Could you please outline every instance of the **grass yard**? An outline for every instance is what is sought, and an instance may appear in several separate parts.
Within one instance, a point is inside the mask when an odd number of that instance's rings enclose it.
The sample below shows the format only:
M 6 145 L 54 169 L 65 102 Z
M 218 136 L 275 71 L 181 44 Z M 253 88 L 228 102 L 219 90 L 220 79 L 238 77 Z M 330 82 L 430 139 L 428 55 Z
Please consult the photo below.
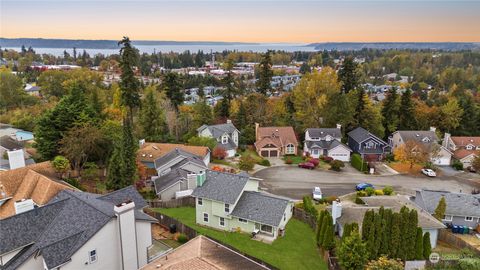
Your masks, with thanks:
M 282 159 L 286 162 L 287 160 L 291 160 L 293 165 L 298 164 L 304 162 L 303 157 L 301 156 L 284 156 Z
M 245 151 L 241 152 L 240 153 L 241 156 L 247 156 L 255 160 L 255 163 L 261 162 L 264 159 L 258 155 L 254 150 L 250 149 L 246 149 Z
M 183 207 L 179 208 L 159 209 L 153 209 L 153 210 L 174 218 L 198 231 L 199 233 L 210 237 L 235 248 L 252 256 L 260 259 L 280 269 L 315 269 L 319 270 L 328 268 L 326 264 L 321 257 L 316 245 L 314 233 L 307 224 L 292 218 L 287 225 L 286 230 L 285 237 L 278 239 L 271 244 L 266 244 L 250 239 L 250 235 L 241 233 L 219 231 L 201 226 L 195 224 L 195 209 L 190 207 Z
M 235 168 L 237 167 L 232 163 L 224 159 L 223 160 L 217 159 L 212 159 L 211 162 L 213 164 L 218 164 L 227 166 Z

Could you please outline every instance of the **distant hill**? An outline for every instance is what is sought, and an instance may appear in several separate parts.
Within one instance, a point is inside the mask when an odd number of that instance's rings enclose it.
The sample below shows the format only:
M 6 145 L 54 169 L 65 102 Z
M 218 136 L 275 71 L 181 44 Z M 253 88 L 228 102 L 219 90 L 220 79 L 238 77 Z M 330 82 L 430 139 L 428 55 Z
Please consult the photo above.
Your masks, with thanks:
M 60 39 L 25 38 L 0 38 L 0 47 L 20 47 L 23 45 L 28 48 L 30 46 L 34 48 L 74 48 L 72 47 L 88 49 L 118 49 L 117 41 L 113 40 L 82 40 Z M 148 41 L 132 41 L 133 45 L 209 45 L 236 45 L 240 44 L 249 45 L 254 45 L 259 43 L 226 42 L 191 41 Z
M 313 46 L 317 50 L 329 50 L 350 51 L 366 49 L 414 49 L 419 50 L 423 49 L 444 50 L 448 51 L 471 50 L 480 50 L 480 43 L 460 42 L 376 42 L 372 43 L 350 42 L 329 42 L 325 43 L 313 43 L 306 46 Z

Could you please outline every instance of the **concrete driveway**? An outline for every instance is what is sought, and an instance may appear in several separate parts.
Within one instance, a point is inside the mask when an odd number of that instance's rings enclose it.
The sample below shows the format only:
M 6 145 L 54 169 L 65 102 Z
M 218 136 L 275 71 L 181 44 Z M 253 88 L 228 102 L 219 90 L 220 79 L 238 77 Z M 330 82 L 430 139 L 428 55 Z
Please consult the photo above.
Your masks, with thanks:
M 471 192 L 473 188 L 469 185 L 458 181 L 455 176 L 447 176 L 432 178 L 424 176 L 391 175 L 387 176 L 377 175 L 368 175 L 350 171 L 346 172 L 339 172 L 301 169 L 295 166 L 279 166 L 264 169 L 255 173 L 254 176 L 263 179 L 261 183 L 261 188 L 271 193 L 296 199 L 300 199 L 305 195 L 309 195 L 315 186 L 321 187 L 323 193 L 327 196 L 334 195 L 338 196 L 353 192 L 356 184 L 363 182 L 367 182 L 372 184 L 377 188 L 382 188 L 385 186 L 392 186 L 395 190 L 414 195 L 414 190 L 423 188 L 428 189 L 443 190 L 455 192 Z

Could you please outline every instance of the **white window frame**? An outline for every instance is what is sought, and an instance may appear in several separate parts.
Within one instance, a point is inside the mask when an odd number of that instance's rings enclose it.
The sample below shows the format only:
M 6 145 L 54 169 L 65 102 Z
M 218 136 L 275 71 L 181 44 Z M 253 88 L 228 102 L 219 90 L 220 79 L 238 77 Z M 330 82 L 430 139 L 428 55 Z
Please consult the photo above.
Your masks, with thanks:
M 474 147 L 471 145 L 467 145 L 466 148 L 468 150 L 473 150 Z
M 238 144 L 238 136 L 236 132 L 235 132 L 232 134 L 234 143 Z
M 203 222 L 205 223 L 209 223 L 209 214 L 205 212 L 203 212 Z M 206 218 L 206 222 L 205 220 Z
M 261 224 L 260 229 L 260 231 L 271 234 L 273 234 L 274 229 L 273 226 L 265 224 Z M 263 226 L 270 227 L 271 229 L 271 231 L 263 230 Z
M 91 264 L 95 263 L 98 259 L 98 255 L 97 254 L 96 249 L 92 249 L 94 250 L 89 251 L 88 256 L 89 254 L 89 263 Z M 92 256 L 92 252 L 94 253 Z
M 219 226 L 224 227 L 225 227 L 225 218 L 221 217 L 219 219 Z M 223 222 L 223 226 L 222 224 Z
M 197 205 L 202 206 L 203 206 L 203 199 L 201 198 L 197 198 Z
M 230 205 L 226 203 L 224 205 L 224 209 L 225 213 L 230 213 Z
M 238 221 L 241 223 L 248 224 L 248 220 L 242 218 L 238 218 Z
M 465 216 L 465 221 L 470 221 L 468 222 L 473 221 L 474 217 L 473 219 L 473 216 Z
M 453 216 L 451 215 L 444 215 L 443 219 L 441 220 L 448 221 L 452 221 L 453 220 Z M 448 219 L 446 218 L 449 217 Z
M 295 146 L 291 143 L 287 145 L 286 148 L 286 153 L 289 154 L 294 154 L 295 152 Z
M 222 145 L 223 144 L 227 144 L 228 142 L 228 135 L 224 134 L 223 136 L 222 134 L 221 140 Z

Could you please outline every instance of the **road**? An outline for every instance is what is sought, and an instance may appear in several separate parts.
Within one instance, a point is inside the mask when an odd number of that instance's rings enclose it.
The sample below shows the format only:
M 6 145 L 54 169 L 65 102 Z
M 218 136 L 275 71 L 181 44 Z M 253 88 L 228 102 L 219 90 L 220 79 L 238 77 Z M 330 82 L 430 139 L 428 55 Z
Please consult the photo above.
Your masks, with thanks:
M 401 191 L 413 195 L 415 190 L 424 188 L 425 189 L 444 190 L 454 192 L 462 192 L 469 193 L 474 189 L 469 185 L 459 182 L 455 176 L 449 176 L 430 178 L 423 176 L 394 175 L 388 176 L 367 175 L 358 173 L 346 172 L 338 172 L 315 170 L 307 170 L 292 166 L 280 166 L 264 169 L 255 173 L 254 176 L 263 179 L 261 183 L 261 188 L 271 193 L 296 199 L 300 199 L 305 195 L 310 194 L 313 187 L 317 186 L 321 187 L 323 193 L 327 196 L 334 195 L 338 196 L 353 192 L 356 184 L 363 182 L 368 182 L 379 188 L 386 186 L 392 186 L 394 190 Z

